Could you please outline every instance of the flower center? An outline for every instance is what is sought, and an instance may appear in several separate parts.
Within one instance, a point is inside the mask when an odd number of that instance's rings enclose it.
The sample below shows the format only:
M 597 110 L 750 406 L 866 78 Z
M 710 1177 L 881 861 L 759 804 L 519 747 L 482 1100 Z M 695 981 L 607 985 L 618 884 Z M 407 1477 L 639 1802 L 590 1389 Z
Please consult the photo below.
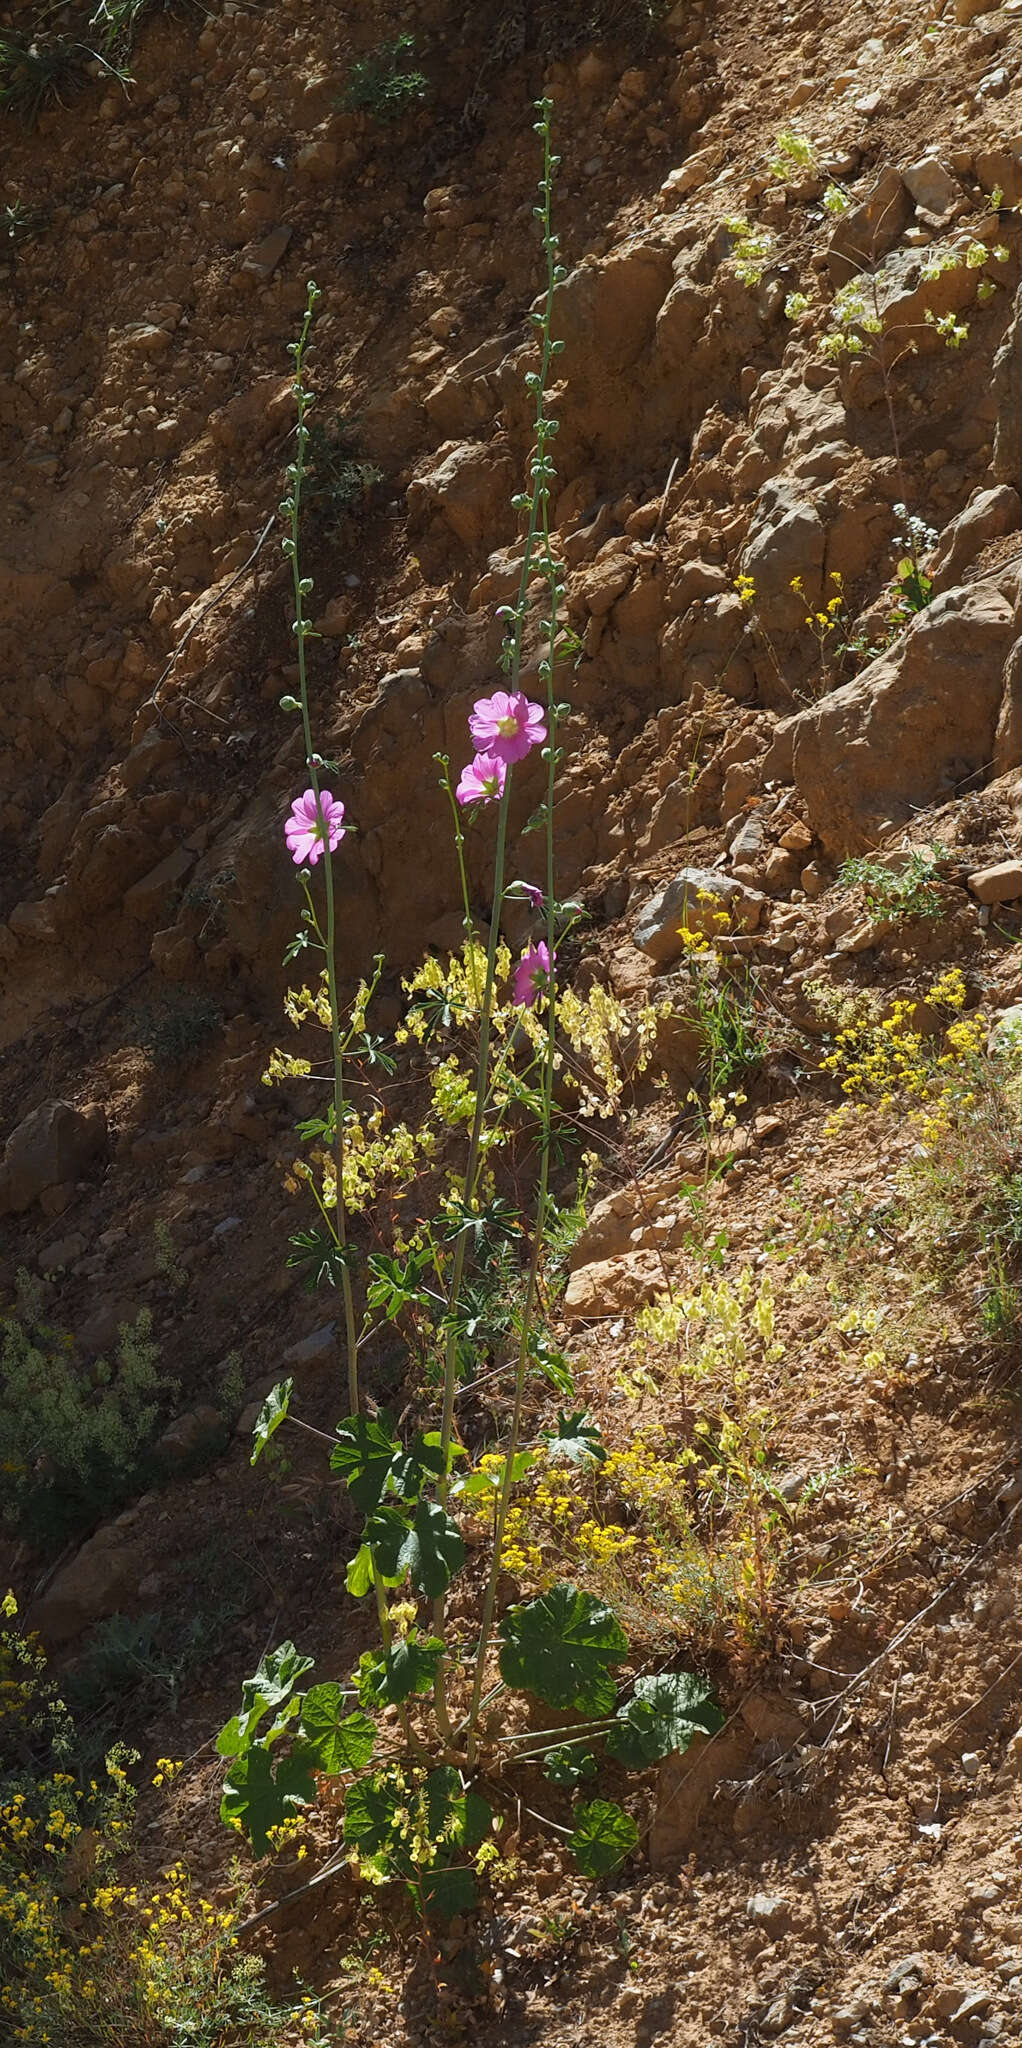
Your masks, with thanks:
M 497 720 L 497 729 L 500 737 L 511 737 L 516 735 L 519 729 L 518 720 L 514 715 L 508 715 Z

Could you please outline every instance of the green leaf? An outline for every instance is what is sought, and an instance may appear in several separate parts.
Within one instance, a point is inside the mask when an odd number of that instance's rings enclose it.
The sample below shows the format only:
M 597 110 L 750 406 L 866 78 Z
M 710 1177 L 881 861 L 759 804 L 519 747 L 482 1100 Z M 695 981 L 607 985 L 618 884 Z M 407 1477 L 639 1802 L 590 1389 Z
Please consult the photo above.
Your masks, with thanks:
M 270 1709 L 287 1703 L 286 1711 L 277 1720 L 263 1741 L 267 1746 L 283 1728 L 298 1709 L 298 1701 L 290 1698 L 296 1683 L 313 1665 L 314 1659 L 299 1654 L 293 1642 L 286 1641 L 261 1660 L 254 1676 L 242 1684 L 242 1712 L 228 1723 L 218 1736 L 216 1746 L 219 1754 L 230 1757 L 243 1755 L 253 1741 L 257 1727 Z
M 406 1574 L 407 1561 L 402 1554 L 410 1535 L 409 1521 L 398 1508 L 384 1507 L 377 1510 L 365 1524 L 364 1536 L 377 1568 L 387 1584 L 399 1584 Z
M 294 1386 L 294 1378 L 288 1378 L 275 1385 L 266 1398 L 260 1410 L 253 1429 L 253 1440 L 254 1446 L 249 1464 L 255 1466 L 265 1446 L 287 1415 Z
M 674 1752 L 686 1752 L 695 1733 L 712 1734 L 724 1725 L 724 1717 L 706 1680 L 690 1673 L 665 1673 L 637 1679 L 632 1696 L 618 1711 L 618 1725 L 607 1734 L 607 1751 L 629 1768 L 642 1769 Z
M 369 1543 L 363 1543 L 347 1565 L 345 1581 L 348 1592 L 355 1598 L 364 1598 L 373 1586 L 372 1553 Z
M 456 1496 L 470 1498 L 488 1494 L 496 1495 L 502 1486 L 506 1464 L 505 1460 L 494 1466 L 489 1466 L 476 1470 L 456 1479 L 452 1491 Z M 516 1452 L 512 1469 L 512 1484 L 520 1481 L 536 1462 L 537 1454 L 529 1450 Z
M 406 1806 L 408 1794 L 397 1782 L 392 1771 L 373 1777 L 360 1779 L 349 1788 L 345 1802 L 343 1832 L 345 1840 L 353 1844 L 362 1858 L 389 1855 L 396 1831 L 396 1817 L 399 1807 Z
M 338 1424 L 336 1434 L 337 1441 L 330 1458 L 331 1469 L 341 1473 L 356 1504 L 365 1515 L 372 1515 L 382 1496 L 392 1464 L 401 1448 L 393 1436 L 393 1420 L 388 1411 L 382 1409 L 376 1417 L 361 1415 L 347 1418 Z
M 296 1745 L 289 1755 L 278 1760 L 275 1773 L 269 1751 L 257 1746 L 236 1759 L 225 1782 L 220 1812 L 227 1825 L 243 1827 L 249 1833 L 254 1853 L 258 1856 L 265 1854 L 270 1846 L 267 1832 L 290 1817 L 301 1806 L 311 1803 L 315 1797 L 315 1781 L 311 1767 L 313 1760 L 306 1750 Z
M 400 1703 L 415 1693 L 426 1693 L 431 1687 L 444 1646 L 440 1638 L 432 1637 L 419 1640 L 413 1631 L 406 1640 L 394 1642 L 388 1652 L 364 1652 L 359 1663 L 356 1680 L 361 1703 L 368 1707 Z
M 414 1522 L 401 1550 L 400 1562 L 409 1571 L 413 1586 L 428 1597 L 434 1598 L 443 1593 L 465 1559 L 464 1543 L 458 1526 L 438 1503 L 420 1500 L 416 1508 Z
M 543 1774 L 550 1782 L 563 1786 L 573 1786 L 595 1776 L 598 1767 L 596 1755 L 591 1750 L 562 1745 L 548 1751 L 543 1760 Z
M 412 1891 L 417 1891 L 423 1912 L 433 1913 L 442 1918 L 449 1919 L 474 1907 L 477 1899 L 477 1888 L 473 1870 L 467 1865 L 436 1865 L 423 1871 Z
M 568 1360 L 546 1333 L 541 1330 L 534 1330 L 528 1334 L 528 1350 L 530 1359 L 541 1371 L 558 1394 L 567 1399 L 575 1398 L 575 1376 Z
M 342 1687 L 334 1682 L 313 1687 L 305 1696 L 302 1709 L 301 1733 L 316 1760 L 317 1768 L 329 1776 L 361 1769 L 371 1760 L 377 1735 L 375 1725 L 366 1714 L 358 1712 L 342 1713 L 347 1697 Z
M 345 1269 L 350 1272 L 358 1250 L 352 1245 L 340 1246 L 328 1231 L 313 1226 L 309 1230 L 292 1233 L 288 1240 L 293 1249 L 286 1262 L 289 1268 L 306 1267 L 304 1285 L 308 1291 L 314 1291 L 321 1285 L 337 1286 Z
M 476 1848 L 488 1835 L 492 1821 L 492 1810 L 484 1799 L 472 1790 L 464 1792 L 460 1772 L 452 1766 L 439 1766 L 429 1773 L 423 1787 L 425 1835 L 433 1845 L 445 1839 L 462 1847 Z
M 627 1656 L 628 1642 L 620 1623 L 603 1601 L 562 1581 L 533 1601 L 507 1610 L 499 1627 L 504 1643 L 498 1662 L 504 1682 L 530 1691 L 555 1708 L 572 1708 L 598 1715 L 612 1711 L 616 1690 L 609 1669 Z
M 568 1844 L 583 1875 L 597 1878 L 615 1870 L 637 1846 L 639 1837 L 637 1823 L 614 1802 L 598 1800 L 576 1807 L 574 1817 L 576 1826 Z
M 549 1462 L 582 1465 L 589 1463 L 603 1464 L 608 1456 L 599 1428 L 588 1417 L 584 1410 L 578 1410 L 569 1415 L 559 1410 L 556 1431 L 542 1433 L 548 1447 Z

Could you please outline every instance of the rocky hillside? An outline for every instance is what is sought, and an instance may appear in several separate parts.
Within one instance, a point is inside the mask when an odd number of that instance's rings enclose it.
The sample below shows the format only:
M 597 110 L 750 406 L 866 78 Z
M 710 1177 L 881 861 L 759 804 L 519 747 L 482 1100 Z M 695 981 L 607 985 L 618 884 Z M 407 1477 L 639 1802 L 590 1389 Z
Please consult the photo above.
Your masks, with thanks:
M 297 908 L 282 820 L 304 777 L 304 746 L 276 709 L 297 678 L 277 509 L 295 421 L 288 354 L 313 276 L 324 294 L 308 362 L 317 402 L 305 536 L 315 728 L 357 833 L 338 902 L 338 956 L 348 993 L 382 951 L 379 1029 L 398 1024 L 403 974 L 460 941 L 458 875 L 433 755 L 461 756 L 467 709 L 493 682 L 524 543 L 513 503 L 531 453 L 532 309 L 542 282 L 533 101 L 553 99 L 564 282 L 557 295 L 555 538 L 577 647 L 557 812 L 558 887 L 589 915 L 570 958 L 578 986 L 663 1005 L 660 1084 L 630 1095 L 594 1179 L 558 1325 L 609 1432 L 690 1424 L 675 1382 L 631 1383 L 636 1315 L 659 1295 L 779 1262 L 777 1335 L 741 1381 L 770 1483 L 776 1554 L 755 1624 L 691 1618 L 672 1648 L 715 1673 L 725 1733 L 650 1777 L 651 1833 L 624 1872 L 590 1887 L 522 1822 L 518 1863 L 484 1928 L 470 1916 L 432 1950 L 339 1879 L 271 1916 L 254 1935 L 282 1983 L 295 1968 L 324 1996 L 329 2041 L 487 2039 L 572 2045 L 1022 2043 L 1018 1386 L 1022 1189 L 987 1204 L 1022 1168 L 1015 1083 L 994 1077 L 979 1130 L 942 1096 L 945 1139 L 913 1122 L 912 1059 L 878 1068 L 877 1032 L 938 1040 L 950 970 L 984 1049 L 1022 1003 L 1022 0 L 713 5 L 710 0 L 497 0 L 150 10 L 118 77 L 86 52 L 31 106 L 0 40 L 0 451 L 0 1295 L 62 1333 L 80 1387 L 146 1311 L 162 1377 L 130 1484 L 4 1525 L 0 1566 L 63 1671 L 79 1671 L 111 1617 L 155 1618 L 153 1670 L 173 1664 L 185 1621 L 209 1623 L 186 1683 L 146 1683 L 113 1729 L 143 1751 L 143 1871 L 185 1854 L 203 1884 L 228 1887 L 212 1736 L 267 1641 L 289 1634 L 328 1666 L 366 1647 L 365 1623 L 343 1588 L 354 1533 L 315 1452 L 293 1451 L 277 1495 L 247 1465 L 253 1413 L 284 1366 L 321 1426 L 337 1419 L 336 1307 L 285 1265 L 299 1091 L 262 1089 Z M 691 991 L 700 943 L 754 1020 L 759 1052 L 725 1130 L 688 1113 L 713 1077 L 713 1034 Z M 511 805 L 512 856 L 528 873 L 541 776 L 526 766 Z M 189 1765 L 157 1803 L 147 1766 L 166 1751 Z M 679 931 L 696 888 L 715 906 L 695 948 Z M 469 890 L 486 913 L 487 846 L 469 837 Z M 386 81 L 415 64 L 423 82 L 391 114 Z M 291 1863 L 260 1873 L 267 1898 L 304 1881 Z M 522 676 L 532 689 L 542 653 L 536 608 Z M 11 31 L 30 41 L 35 11 L 16 4 Z

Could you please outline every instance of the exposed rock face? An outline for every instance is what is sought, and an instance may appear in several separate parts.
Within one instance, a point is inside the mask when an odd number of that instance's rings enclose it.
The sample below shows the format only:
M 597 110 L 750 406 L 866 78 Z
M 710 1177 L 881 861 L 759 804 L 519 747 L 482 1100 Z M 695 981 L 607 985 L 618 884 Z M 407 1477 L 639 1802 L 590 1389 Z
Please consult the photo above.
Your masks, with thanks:
M 920 614 L 890 652 L 871 663 L 859 676 L 795 718 L 793 730 L 794 780 L 806 801 L 812 826 L 828 851 L 839 856 L 869 848 L 889 826 L 904 823 L 919 809 L 991 763 L 1004 685 L 1005 662 L 1014 636 L 1012 607 L 995 586 L 984 584 L 945 593 Z
M 995 478 L 1022 488 L 1022 285 L 1016 295 L 1014 316 L 994 359 L 993 384 L 997 407 L 997 414 L 992 465 Z
M 647 904 L 633 931 L 635 945 L 660 965 L 680 957 L 685 948 L 679 929 L 683 923 L 690 932 L 719 937 L 724 926 L 732 924 L 744 931 L 753 931 L 759 922 L 766 899 L 730 876 L 709 870 L 685 868 Z
M 77 1180 L 107 1148 L 106 1116 L 101 1104 L 89 1104 L 83 1111 L 64 1101 L 51 1101 L 37 1108 L 9 1135 L 0 1167 L 0 1213 L 25 1211 L 47 1191 Z

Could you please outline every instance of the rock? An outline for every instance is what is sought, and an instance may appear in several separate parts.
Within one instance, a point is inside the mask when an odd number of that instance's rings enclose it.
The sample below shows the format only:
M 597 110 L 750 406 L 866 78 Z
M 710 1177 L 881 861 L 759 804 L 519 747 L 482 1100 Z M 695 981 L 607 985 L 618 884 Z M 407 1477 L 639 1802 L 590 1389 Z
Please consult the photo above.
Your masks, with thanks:
M 671 1868 L 691 1853 L 699 1838 L 703 1812 L 718 1783 L 741 1776 L 750 1752 L 750 1738 L 744 1730 L 733 1730 L 710 1738 L 697 1734 L 684 1754 L 672 1754 L 661 1764 L 658 1776 L 655 1812 L 649 1838 L 649 1857 L 652 1870 Z
M 292 235 L 292 229 L 286 225 L 280 225 L 252 248 L 242 263 L 240 275 L 261 284 L 269 281 L 287 249 Z
M 925 1958 L 920 1953 L 914 1953 L 895 1964 L 884 1981 L 883 1990 L 885 1995 L 903 1997 L 912 1995 L 928 1982 L 929 1972 Z
M 901 177 L 916 205 L 937 216 L 945 216 L 963 195 L 963 189 L 958 181 L 936 156 L 927 156 L 902 171 Z
M 826 536 L 819 514 L 790 479 L 782 478 L 765 484 L 759 494 L 751 534 L 740 560 L 741 571 L 754 581 L 756 612 L 768 630 L 795 631 L 803 626 L 807 610 L 821 598 Z M 803 582 L 804 596 L 790 588 L 796 576 Z
M 790 1907 L 787 1900 L 780 1894 L 757 1893 L 748 1899 L 745 1910 L 747 1916 L 754 1924 L 762 1926 L 772 1933 L 779 1933 L 790 1921 Z
M 992 380 L 997 409 L 991 468 L 996 479 L 1022 488 L 1022 284 L 1016 294 L 1013 316 L 994 358 Z
M 418 531 L 438 515 L 462 546 L 474 553 L 483 547 L 506 507 L 513 484 L 513 465 L 507 446 L 470 441 L 442 444 L 432 467 L 408 485 L 407 498 L 411 526 Z
M 178 847 L 152 870 L 129 888 L 124 896 L 124 908 L 127 915 L 142 923 L 152 925 L 171 911 L 180 891 L 181 886 L 195 864 L 196 854 L 183 847 Z
M 582 597 L 591 617 L 604 617 L 620 596 L 626 591 L 634 579 L 637 565 L 631 558 L 620 553 L 618 543 L 606 560 L 596 562 L 585 577 L 582 586 Z
M 854 678 L 794 719 L 793 761 L 796 784 L 805 799 L 812 827 L 828 851 L 842 855 L 871 848 L 892 823 L 907 823 L 917 809 L 949 793 L 958 781 L 989 767 L 993 754 L 1007 657 L 1013 636 L 1012 609 L 997 589 L 986 583 L 945 593 L 921 613 L 893 647 Z
M 678 930 L 683 922 L 691 932 L 720 937 L 727 929 L 751 932 L 757 928 L 766 902 L 762 894 L 717 871 L 684 868 L 645 907 L 633 931 L 634 944 L 659 964 L 679 958 L 685 949 Z
M 56 1647 L 72 1639 L 87 1627 L 124 1607 L 134 1596 L 141 1576 L 144 1552 L 127 1535 L 122 1517 L 98 1531 L 56 1575 L 31 1616 L 32 1624 L 49 1647 Z
M 770 850 L 770 842 L 762 818 L 755 812 L 746 818 L 729 846 L 729 859 L 734 864 L 753 866 L 765 859 Z
M 785 894 L 798 885 L 801 869 L 800 860 L 792 853 L 778 846 L 770 854 L 762 871 L 762 885 L 769 895 Z
M 972 873 L 968 879 L 968 887 L 981 903 L 994 904 L 1015 901 L 1022 896 L 1022 861 L 1009 861 Z
M 337 1357 L 336 1324 L 332 1322 L 318 1328 L 289 1347 L 284 1354 L 283 1365 L 288 1372 L 292 1372 L 318 1368 L 335 1362 Z
M 577 1319 L 599 1319 L 633 1311 L 645 1305 L 665 1285 L 663 1268 L 656 1254 L 646 1249 L 598 1261 L 577 1269 L 570 1277 L 564 1298 L 564 1313 Z
M 988 542 L 1016 530 L 1022 522 L 1022 500 L 1012 486 L 1005 484 L 975 492 L 967 505 L 944 530 L 928 566 L 937 594 L 962 581 L 965 573 Z
M 871 268 L 894 246 L 910 222 L 913 209 L 911 197 L 899 173 L 890 166 L 881 172 L 868 197 L 839 218 L 831 237 L 826 259 L 832 283 L 838 287 Z
M 187 1411 L 172 1421 L 157 1439 L 156 1448 L 168 1465 L 177 1466 L 186 1462 L 197 1452 L 224 1434 L 224 1422 L 218 1410 L 208 1404 L 199 1404 L 193 1410 Z
M 19 939 L 35 943 L 46 943 L 54 938 L 56 929 L 54 904 L 52 898 L 48 895 L 36 901 L 22 900 L 13 906 L 8 922 L 10 931 Z
M 8 1137 L 0 1170 L 0 1213 L 22 1213 L 47 1190 L 63 1183 L 75 1182 L 107 1150 L 107 1130 L 105 1112 L 100 1104 L 91 1104 L 80 1110 L 65 1101 L 50 1101 L 33 1111 Z
M 990 10 L 991 0 L 954 0 L 954 20 L 958 25 L 967 26 L 980 15 Z
M 779 1694 L 763 1690 L 752 1693 L 741 1703 L 741 1716 L 757 1743 L 775 1742 L 786 1749 L 798 1742 L 806 1732 L 802 1716 L 793 1703 Z M 785 1497 L 798 1498 L 804 1483 L 803 1477 L 798 1475 L 793 1493 Z
M 998 190 L 1002 193 L 1004 206 L 1016 206 L 1022 199 L 1022 151 L 1017 146 L 1019 137 L 1012 148 L 981 151 L 976 156 L 974 170 L 976 180 L 984 192 L 991 194 Z
M 978 1777 L 982 1761 L 981 1753 L 975 1752 L 964 1752 L 961 1757 L 961 1764 L 964 1775 L 971 1780 Z
M 85 1249 L 85 1238 L 79 1233 L 74 1233 L 56 1241 L 40 1252 L 37 1262 L 40 1273 L 46 1276 L 65 1269 L 83 1256 Z

